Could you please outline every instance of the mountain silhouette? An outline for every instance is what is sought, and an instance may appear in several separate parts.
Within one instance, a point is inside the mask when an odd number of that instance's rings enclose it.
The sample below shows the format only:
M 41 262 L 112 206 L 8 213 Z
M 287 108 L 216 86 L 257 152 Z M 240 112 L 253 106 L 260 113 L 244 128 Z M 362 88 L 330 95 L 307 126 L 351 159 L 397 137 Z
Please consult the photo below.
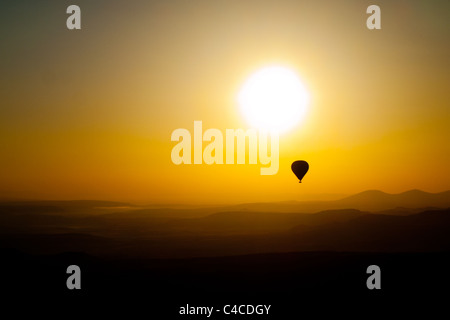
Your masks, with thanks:
M 450 191 L 448 191 L 437 193 L 429 193 L 416 189 L 397 194 L 390 194 L 375 190 L 371 190 L 359 193 L 334 202 L 335 206 L 343 205 L 362 210 L 368 210 L 372 211 L 392 209 L 396 207 L 417 208 L 424 208 L 428 206 L 444 208 L 450 207 Z
M 295 212 L 312 213 L 326 210 L 345 209 L 355 209 L 365 211 L 382 211 L 400 207 L 407 208 L 425 208 L 429 207 L 444 208 L 450 207 L 450 191 L 446 191 L 438 193 L 429 193 L 419 190 L 412 190 L 397 194 L 390 194 L 377 190 L 369 190 L 337 200 L 327 201 L 294 201 L 270 203 L 259 203 L 245 204 L 234 206 L 234 208 L 242 210 L 268 212 Z
M 396 297 L 393 287 L 411 292 L 429 292 L 450 281 L 446 271 L 450 266 L 450 207 L 439 208 L 447 205 L 450 192 L 432 194 L 416 190 L 394 195 L 372 190 L 334 201 L 265 203 L 230 206 L 194 208 L 174 208 L 136 207 L 130 204 L 95 201 L 72 201 L 14 202 L 0 203 L 0 255 L 5 262 L 0 267 L 5 278 L 3 288 L 21 295 L 35 289 L 37 297 L 50 292 L 61 296 L 74 294 L 65 289 L 67 265 L 78 264 L 83 271 L 83 293 L 95 297 L 111 294 L 130 297 L 148 297 L 149 288 L 160 298 L 163 293 L 172 299 L 175 293 L 195 294 L 233 292 L 270 293 L 291 292 L 297 299 L 299 291 L 310 293 L 315 290 L 321 295 L 332 290 L 366 293 L 366 267 L 372 264 L 380 265 L 383 271 L 383 283 L 389 284 L 386 291 Z

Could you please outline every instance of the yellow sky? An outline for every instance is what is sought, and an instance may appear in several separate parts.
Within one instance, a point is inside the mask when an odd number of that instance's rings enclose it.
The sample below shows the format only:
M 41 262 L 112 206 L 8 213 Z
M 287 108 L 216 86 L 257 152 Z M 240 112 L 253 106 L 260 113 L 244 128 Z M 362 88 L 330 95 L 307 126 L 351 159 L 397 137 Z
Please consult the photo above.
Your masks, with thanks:
M 312 4 L 296 1 L 174 1 L 155 3 L 137 1 L 130 5 L 116 1 L 92 4 L 81 0 L 83 23 L 81 32 L 65 30 L 65 4 L 14 4 L 2 11 L 0 36 L 4 39 L 1 82 L 2 102 L 0 125 L 1 164 L 0 171 L 0 193 L 7 198 L 88 199 L 124 200 L 147 202 L 216 203 L 300 199 L 312 194 L 348 194 L 370 189 L 398 192 L 416 188 L 434 192 L 450 189 L 450 146 L 449 79 L 448 4 L 440 1 L 433 6 L 413 1 L 381 1 L 382 30 L 369 31 L 365 26 L 365 8 L 372 3 L 348 1 L 318 1 Z M 171 160 L 171 149 L 176 143 L 170 140 L 171 132 L 179 127 L 193 131 L 194 120 L 202 120 L 204 129 L 248 128 L 236 102 L 239 89 L 247 77 L 260 68 L 272 64 L 288 66 L 298 73 L 311 96 L 307 116 L 298 126 L 280 137 L 280 170 L 275 176 L 260 176 L 260 165 L 174 165 Z M 300 185 L 290 170 L 291 162 L 300 159 L 310 162 L 310 170 Z

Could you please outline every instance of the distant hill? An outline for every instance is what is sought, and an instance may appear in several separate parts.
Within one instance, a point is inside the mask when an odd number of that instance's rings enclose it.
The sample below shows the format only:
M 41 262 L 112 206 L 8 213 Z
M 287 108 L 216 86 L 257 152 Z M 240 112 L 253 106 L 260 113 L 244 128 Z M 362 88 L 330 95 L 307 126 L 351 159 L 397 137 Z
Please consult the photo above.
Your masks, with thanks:
M 401 207 L 407 209 L 430 208 L 428 207 L 442 208 L 446 208 L 450 207 L 450 191 L 438 193 L 429 193 L 419 190 L 412 190 L 398 194 L 390 194 L 375 190 L 369 190 L 339 200 L 329 201 L 312 201 L 298 202 L 294 201 L 270 203 L 261 203 L 245 204 L 234 206 L 233 208 L 240 211 L 280 212 L 295 212 L 312 213 L 326 210 L 347 209 L 354 209 L 373 212 L 378 211 L 385 211 Z
M 443 208 L 450 207 L 450 191 L 440 192 L 442 193 L 429 193 L 419 190 L 412 190 L 397 194 L 390 194 L 375 190 L 372 190 L 359 193 L 340 200 L 334 201 L 334 205 L 341 205 L 346 206 L 350 205 L 361 210 L 371 210 L 371 211 L 392 209 L 397 207 L 414 208 L 436 207 Z
M 0 207 L 10 206 L 21 207 L 25 206 L 30 207 L 30 206 L 37 207 L 47 206 L 70 207 L 83 208 L 88 207 L 92 208 L 97 207 L 110 207 L 131 206 L 131 204 L 129 203 L 110 201 L 94 200 L 26 200 L 22 201 L 0 201 Z
M 119 211 L 137 209 L 138 207 L 128 203 L 108 201 L 88 200 L 72 200 L 68 201 L 58 200 L 53 201 L 51 200 L 32 200 L 28 201 L 6 201 L 0 202 L 0 216 L 5 214 L 10 215 L 48 214 L 69 215 L 87 215 L 102 214 L 114 211 Z
M 286 231 L 297 225 L 308 226 L 315 226 L 324 224 L 347 221 L 368 213 L 350 209 L 351 210 L 331 210 L 320 212 L 316 214 L 287 213 L 271 212 L 221 212 L 212 214 L 204 217 L 181 219 L 176 219 L 172 221 L 168 221 L 163 227 L 172 232 L 186 232 L 200 234 L 259 234 L 281 232 Z
M 438 193 L 430 193 L 419 190 L 412 190 L 397 194 L 391 194 L 376 190 L 369 190 L 337 200 L 323 201 L 292 201 L 247 203 L 236 205 L 214 206 L 200 206 L 164 205 L 139 207 L 129 203 L 108 201 L 90 200 L 55 201 L 47 200 L 19 201 L 0 201 L 0 212 L 16 213 L 72 213 L 111 214 L 120 213 L 119 216 L 126 212 L 135 217 L 170 217 L 189 218 L 205 216 L 220 212 L 272 212 L 295 213 L 314 213 L 329 210 L 339 210 L 354 209 L 362 211 L 378 212 L 383 214 L 404 215 L 413 214 L 427 209 L 450 208 L 450 190 Z

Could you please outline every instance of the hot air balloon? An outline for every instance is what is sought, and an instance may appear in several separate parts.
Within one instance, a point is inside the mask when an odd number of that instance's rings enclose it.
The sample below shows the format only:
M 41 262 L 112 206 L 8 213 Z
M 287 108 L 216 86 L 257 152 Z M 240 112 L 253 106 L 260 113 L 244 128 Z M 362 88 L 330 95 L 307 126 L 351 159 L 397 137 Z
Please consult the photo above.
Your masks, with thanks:
M 302 178 L 304 177 L 307 172 L 309 168 L 309 164 L 305 161 L 301 160 L 297 161 L 294 161 L 291 166 L 291 168 L 293 172 L 297 177 L 299 179 L 299 183 L 301 183 Z

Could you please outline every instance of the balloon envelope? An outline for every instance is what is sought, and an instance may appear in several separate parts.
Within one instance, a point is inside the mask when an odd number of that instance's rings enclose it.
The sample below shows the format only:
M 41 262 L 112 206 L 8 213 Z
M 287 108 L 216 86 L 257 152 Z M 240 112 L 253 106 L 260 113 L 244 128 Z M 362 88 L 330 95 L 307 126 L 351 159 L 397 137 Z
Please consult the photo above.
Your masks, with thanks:
M 309 168 L 309 164 L 306 161 L 300 160 L 292 163 L 291 168 L 294 173 L 300 181 L 299 180 L 300 184 L 303 177 L 304 177 L 307 172 Z

